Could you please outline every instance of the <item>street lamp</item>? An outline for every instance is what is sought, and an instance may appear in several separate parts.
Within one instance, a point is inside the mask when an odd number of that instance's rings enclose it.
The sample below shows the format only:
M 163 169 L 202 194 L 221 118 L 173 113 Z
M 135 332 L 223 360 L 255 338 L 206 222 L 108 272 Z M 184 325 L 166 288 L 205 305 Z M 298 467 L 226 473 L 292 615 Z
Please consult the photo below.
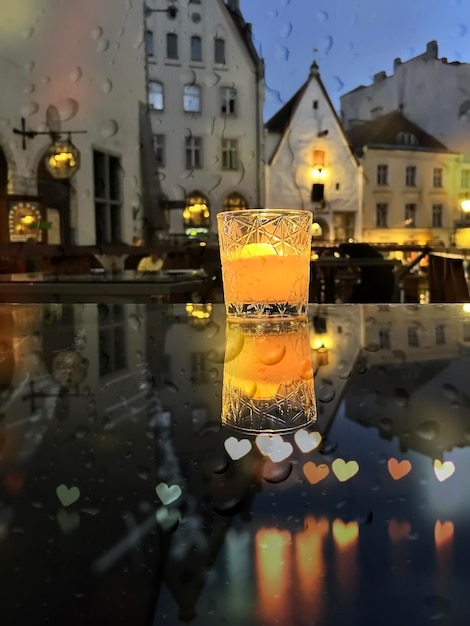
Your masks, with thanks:
M 72 134 L 83 134 L 88 132 L 85 130 L 67 131 L 67 139 L 64 140 L 58 132 L 52 131 L 35 131 L 26 129 L 26 125 L 25 118 L 21 117 L 21 129 L 13 128 L 13 133 L 22 136 L 22 148 L 26 151 L 26 140 L 35 138 L 40 135 L 49 135 L 52 142 L 45 155 L 45 165 L 48 172 L 56 179 L 69 179 L 77 172 L 80 166 L 80 152 L 72 142 L 71 137 Z

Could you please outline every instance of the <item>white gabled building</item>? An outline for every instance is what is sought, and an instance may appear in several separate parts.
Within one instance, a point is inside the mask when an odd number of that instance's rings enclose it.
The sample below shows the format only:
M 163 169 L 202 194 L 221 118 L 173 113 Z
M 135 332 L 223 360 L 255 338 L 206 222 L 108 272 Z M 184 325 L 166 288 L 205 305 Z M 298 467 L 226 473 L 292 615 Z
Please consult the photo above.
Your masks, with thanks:
M 267 163 L 266 186 L 266 205 L 272 208 L 290 208 L 311 210 L 314 214 L 314 238 L 327 241 L 346 241 L 350 239 L 360 239 L 362 227 L 361 222 L 362 190 L 362 168 L 350 147 L 337 114 L 320 77 L 318 65 L 314 61 L 307 80 L 296 93 L 266 124 L 266 159 Z
M 163 202 L 169 201 L 168 221 L 171 233 L 195 232 L 199 230 L 216 231 L 216 214 L 225 209 L 262 206 L 264 202 L 263 132 L 264 66 L 253 45 L 250 25 L 244 22 L 237 0 L 181 0 L 169 4 L 167 0 L 148 0 L 146 41 L 148 74 L 148 99 Z

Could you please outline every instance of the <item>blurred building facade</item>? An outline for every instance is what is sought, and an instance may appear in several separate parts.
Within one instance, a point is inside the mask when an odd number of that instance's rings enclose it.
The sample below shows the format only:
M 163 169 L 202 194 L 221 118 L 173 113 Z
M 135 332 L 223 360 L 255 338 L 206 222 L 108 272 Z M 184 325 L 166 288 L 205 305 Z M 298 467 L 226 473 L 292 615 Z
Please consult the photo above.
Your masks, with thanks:
M 141 183 L 139 147 L 139 102 L 146 99 L 143 2 L 85 1 L 76 7 L 61 6 L 43 1 L 26 0 L 3 7 L 0 31 L 0 66 L 5 88 L 2 98 L 0 133 L 0 198 L 1 214 L 0 239 L 2 243 L 25 241 L 32 234 L 24 231 L 21 222 L 36 219 L 49 223 L 47 230 L 39 235 L 43 242 L 88 245 L 122 242 L 129 243 L 141 232 Z M 14 127 L 20 130 L 22 117 L 26 131 L 53 132 L 66 139 L 68 131 L 86 131 L 86 134 L 73 134 L 71 138 L 79 153 L 81 167 L 70 180 L 55 180 L 45 167 L 44 156 L 53 138 L 48 134 L 23 138 L 13 132 Z
M 184 0 L 168 4 L 167 0 L 149 0 L 146 12 L 146 31 L 145 35 L 148 77 L 148 98 L 154 144 L 164 205 L 168 208 L 168 222 L 171 233 L 195 233 L 216 231 L 216 214 L 223 210 L 260 206 L 264 204 L 263 132 L 264 66 L 253 44 L 250 25 L 245 23 L 237 0 Z
M 363 165 L 364 173 L 364 189 L 362 211 L 362 241 L 377 243 L 451 245 L 454 233 L 454 221 L 459 218 L 458 195 L 458 178 L 460 163 L 460 155 L 448 151 L 444 145 L 408 119 L 399 111 L 395 111 L 351 128 L 346 132 L 351 145 Z

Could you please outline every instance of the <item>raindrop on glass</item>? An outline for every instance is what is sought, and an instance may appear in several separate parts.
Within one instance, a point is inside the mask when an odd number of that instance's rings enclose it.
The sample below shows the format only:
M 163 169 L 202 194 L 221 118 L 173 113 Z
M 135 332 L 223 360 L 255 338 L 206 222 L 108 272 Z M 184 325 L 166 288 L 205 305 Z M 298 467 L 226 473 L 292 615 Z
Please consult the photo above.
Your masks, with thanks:
M 65 121 L 72 119 L 77 113 L 79 108 L 79 105 L 77 101 L 71 98 L 62 98 L 57 102 L 56 106 L 60 120 Z
M 108 79 L 107 79 L 103 81 L 101 86 L 103 93 L 109 93 L 112 91 L 113 87 L 112 81 Z
M 114 120 L 108 120 L 101 125 L 100 132 L 103 138 L 109 138 L 113 136 L 118 132 L 119 128 L 118 123 Z
M 96 45 L 96 51 L 100 53 L 105 52 L 109 47 L 109 40 L 105 39 L 99 39 Z
M 93 40 L 97 40 L 101 37 L 103 33 L 103 29 L 100 26 L 96 26 L 98 27 L 93 28 L 90 34 L 90 35 Z
M 82 72 L 81 68 L 77 66 L 70 72 L 69 77 L 70 81 L 75 83 L 79 81 L 82 76 Z
M 39 109 L 39 104 L 36 102 L 31 102 L 21 108 L 20 111 L 22 117 L 28 117 L 34 115 Z

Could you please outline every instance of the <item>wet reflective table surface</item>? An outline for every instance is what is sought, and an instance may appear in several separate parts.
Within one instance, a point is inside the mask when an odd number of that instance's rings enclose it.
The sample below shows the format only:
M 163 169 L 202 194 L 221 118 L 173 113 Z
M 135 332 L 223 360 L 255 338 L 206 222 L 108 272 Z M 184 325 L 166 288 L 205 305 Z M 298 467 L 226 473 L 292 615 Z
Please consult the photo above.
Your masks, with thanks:
M 467 305 L 338 305 L 309 307 L 308 345 L 313 367 L 317 422 L 299 430 L 270 437 L 221 426 L 226 328 L 223 305 L 62 304 L 0 305 L 0 555 L 1 621 L 9 626 L 39 624 L 226 625 L 264 626 L 463 625 L 470 624 L 469 576 L 470 310 Z M 259 362 L 252 374 L 258 380 L 240 383 L 253 398 L 271 381 L 269 368 L 287 358 L 282 351 Z

